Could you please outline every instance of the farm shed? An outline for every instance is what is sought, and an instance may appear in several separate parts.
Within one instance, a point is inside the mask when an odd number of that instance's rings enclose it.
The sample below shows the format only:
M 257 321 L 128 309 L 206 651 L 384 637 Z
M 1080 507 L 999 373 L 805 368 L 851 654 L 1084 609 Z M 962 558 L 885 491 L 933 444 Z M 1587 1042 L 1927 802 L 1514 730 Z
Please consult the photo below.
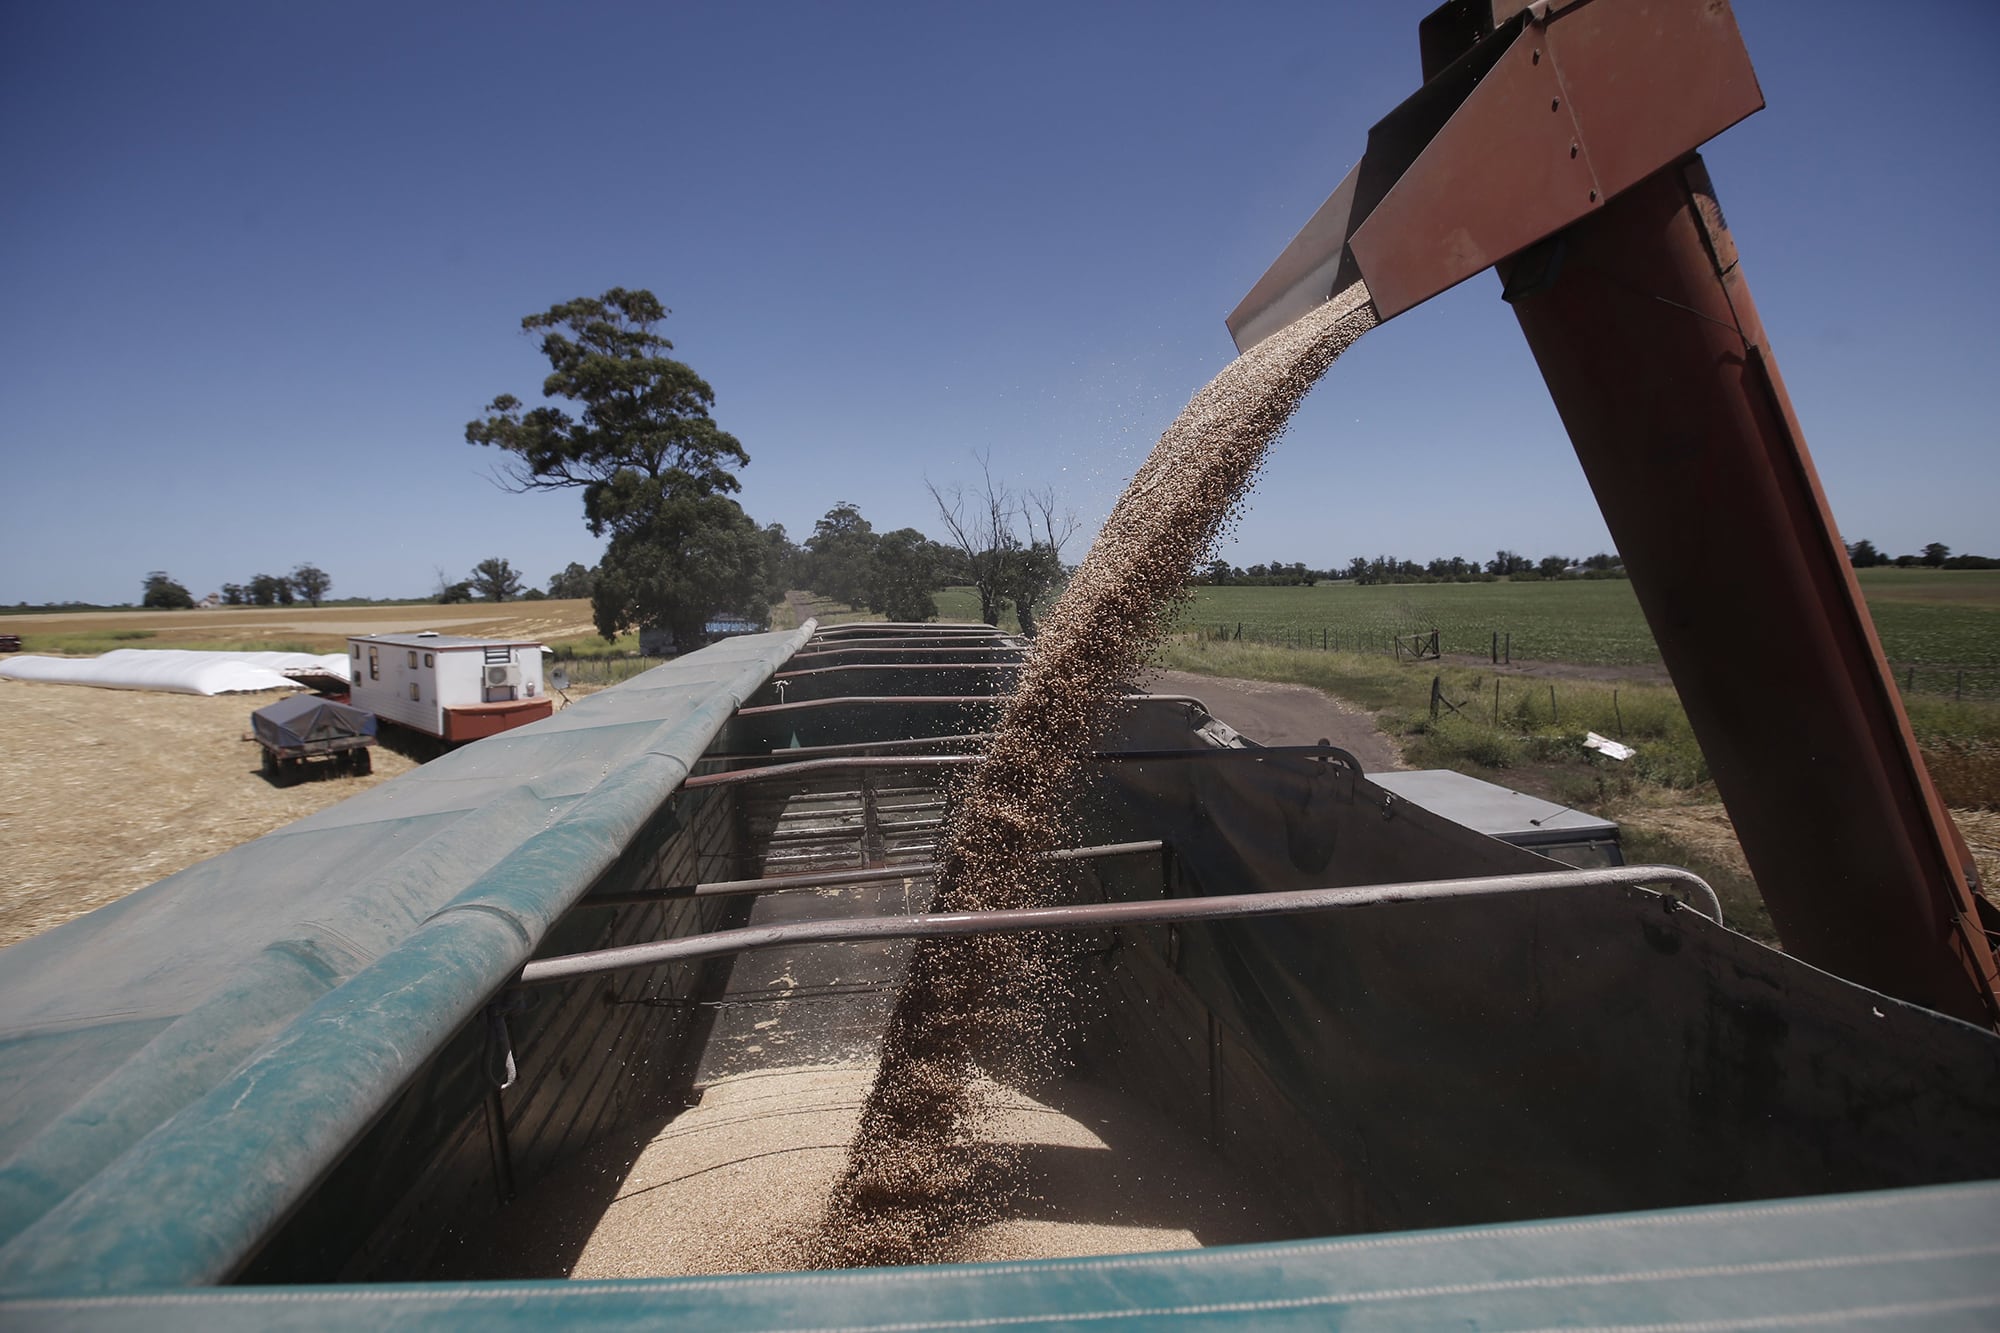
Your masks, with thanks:
M 349 640 L 351 703 L 387 720 L 448 741 L 472 741 L 549 716 L 554 709 L 543 682 L 543 649 L 532 641 L 471 638 L 424 632 L 415 634 L 356 637 Z

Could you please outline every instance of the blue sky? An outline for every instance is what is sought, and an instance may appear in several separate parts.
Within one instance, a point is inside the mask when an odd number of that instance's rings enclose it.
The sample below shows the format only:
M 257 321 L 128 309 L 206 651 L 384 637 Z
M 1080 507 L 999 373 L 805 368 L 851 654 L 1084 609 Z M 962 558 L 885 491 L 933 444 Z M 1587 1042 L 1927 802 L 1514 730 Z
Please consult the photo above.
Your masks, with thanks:
M 853 500 L 878 527 L 939 528 L 923 483 L 972 480 L 981 449 L 1009 482 L 1057 485 L 1093 527 L 1164 425 L 1232 353 L 1221 319 L 1358 156 L 1369 125 L 1417 86 L 1416 3 L 1338 4 L 8 5 L 0 9 L 0 471 L 0 601 L 136 600 L 146 570 L 166 568 L 198 594 L 310 560 L 333 574 L 337 596 L 414 596 L 496 554 L 536 581 L 598 553 L 573 494 L 504 494 L 462 429 L 500 391 L 535 398 L 545 368 L 517 326 L 522 315 L 615 285 L 651 287 L 675 312 L 664 331 L 717 392 L 716 419 L 749 449 L 743 504 L 801 538 L 835 501 Z M 1770 107 L 1709 146 L 1709 163 L 1842 531 L 1898 553 L 1931 541 L 1999 555 L 2000 273 L 1992 227 L 2000 212 L 2000 7 L 1983 0 L 1918 0 L 1891 8 L 1832 0 L 1738 0 L 1737 11 Z M 1587 554 L 1609 540 L 1495 278 L 1485 274 L 1369 335 L 1317 390 L 1272 459 L 1228 558 L 1341 565 L 1353 554 Z

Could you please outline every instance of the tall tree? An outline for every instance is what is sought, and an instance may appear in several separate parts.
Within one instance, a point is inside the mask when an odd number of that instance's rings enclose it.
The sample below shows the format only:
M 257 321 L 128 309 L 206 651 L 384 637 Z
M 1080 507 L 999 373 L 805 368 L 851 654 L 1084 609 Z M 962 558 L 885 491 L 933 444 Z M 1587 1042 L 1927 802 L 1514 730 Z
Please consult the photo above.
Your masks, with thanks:
M 816 522 L 813 535 L 805 543 L 806 582 L 813 591 L 851 607 L 867 606 L 873 573 L 874 548 L 877 538 L 870 523 L 851 502 L 839 502 Z
M 1052 601 L 1066 580 L 1068 572 L 1062 561 L 1062 550 L 1079 525 L 1073 513 L 1060 508 L 1053 486 L 1022 493 L 1016 508 L 1025 532 L 1005 566 L 1005 593 L 1013 603 L 1024 637 L 1034 638 L 1038 632 L 1036 620 L 1038 608 Z
M 936 619 L 938 610 L 933 593 L 936 573 L 935 544 L 915 528 L 903 528 L 878 536 L 871 553 L 867 603 L 870 610 L 896 622 L 918 622 Z
M 467 442 L 498 448 L 508 455 L 498 471 L 503 484 L 517 490 L 576 488 L 582 491 L 586 522 L 593 534 L 612 538 L 593 593 L 594 619 L 607 638 L 630 628 L 669 628 L 682 649 L 698 645 L 711 611 L 744 611 L 740 589 L 765 580 L 765 545 L 740 539 L 748 517 L 729 496 L 741 489 L 733 470 L 750 461 L 741 444 L 712 420 L 713 390 L 689 366 L 666 355 L 673 345 L 656 331 L 669 312 L 649 290 L 614 288 L 595 298 L 579 298 L 522 319 L 523 331 L 540 335 L 540 349 L 552 368 L 542 387 L 549 404 L 530 410 L 508 393 L 493 399 L 485 416 L 466 425 Z
M 668 494 L 638 519 L 616 529 L 599 566 L 593 595 L 594 617 L 598 630 L 608 638 L 633 625 L 669 629 L 678 652 L 688 651 L 704 642 L 706 624 L 717 612 L 761 621 L 769 607 L 764 534 L 738 505 L 724 495 Z
M 150 571 L 145 578 L 142 603 L 144 608 L 165 609 L 191 609 L 196 604 L 186 587 L 173 579 L 166 571 Z
M 1926 565 L 1932 567 L 1942 567 L 1950 556 L 1950 549 L 1946 544 L 1939 542 L 1932 542 L 1922 547 L 1922 562 Z
M 554 599 L 584 599 L 592 596 L 595 582 L 595 573 L 578 562 L 570 562 L 563 570 L 550 578 L 547 594 Z
M 1074 514 L 1060 508 L 1052 486 L 1017 494 L 994 478 L 988 454 L 975 454 L 982 476 L 976 489 L 955 484 L 947 488 L 925 481 L 948 534 L 946 545 L 956 549 L 981 601 L 981 620 L 994 625 L 1011 603 L 1025 635 L 1036 634 L 1035 608 L 1061 585 L 1064 574 L 1061 550 L 1079 526 Z
M 289 605 L 294 602 L 294 593 L 288 578 L 261 573 L 252 578 L 248 587 L 250 601 L 258 606 Z
M 290 581 L 300 595 L 306 598 L 312 606 L 318 607 L 327 592 L 331 590 L 332 580 L 324 571 L 309 563 L 301 563 L 291 574 Z
M 518 596 L 523 585 L 521 577 L 504 558 L 492 557 L 481 561 L 474 568 L 468 581 L 473 591 L 487 600 L 499 602 Z
M 774 522 L 765 526 L 762 531 L 766 546 L 766 579 L 770 602 L 776 602 L 794 587 L 802 586 L 805 556 L 803 549 L 791 539 L 783 524 Z

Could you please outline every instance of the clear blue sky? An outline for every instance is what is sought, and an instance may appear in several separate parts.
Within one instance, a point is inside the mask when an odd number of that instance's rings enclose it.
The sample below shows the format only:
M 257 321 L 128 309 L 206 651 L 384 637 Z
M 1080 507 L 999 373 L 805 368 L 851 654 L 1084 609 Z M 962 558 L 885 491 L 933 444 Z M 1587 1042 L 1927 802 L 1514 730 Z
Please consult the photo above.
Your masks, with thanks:
M 498 392 L 537 396 L 542 370 L 520 316 L 615 285 L 651 287 L 674 311 L 665 332 L 717 392 L 717 420 L 746 444 L 745 508 L 803 538 L 832 503 L 852 499 L 878 527 L 938 528 L 923 482 L 968 480 L 983 449 L 1005 480 L 1058 484 L 1093 528 L 1161 428 L 1232 352 L 1220 321 L 1359 154 L 1368 125 L 1417 86 L 1416 3 L 1287 5 L 11 4 L 0 8 L 0 494 L 0 601 L 136 601 L 145 571 L 164 567 L 199 594 L 311 560 L 333 574 L 337 596 L 420 595 L 489 554 L 507 556 L 532 582 L 598 554 L 574 496 L 503 494 L 462 428 Z M 1843 532 L 1900 553 L 1930 541 L 2000 555 L 2000 268 L 1993 221 L 2000 216 L 2000 7 L 1987 0 L 1737 0 L 1769 108 L 1709 146 L 1708 160 Z M 1585 554 L 1609 542 L 1519 332 L 1486 274 L 1370 335 L 1319 388 L 1267 470 L 1229 559 L 1339 564 L 1354 554 Z

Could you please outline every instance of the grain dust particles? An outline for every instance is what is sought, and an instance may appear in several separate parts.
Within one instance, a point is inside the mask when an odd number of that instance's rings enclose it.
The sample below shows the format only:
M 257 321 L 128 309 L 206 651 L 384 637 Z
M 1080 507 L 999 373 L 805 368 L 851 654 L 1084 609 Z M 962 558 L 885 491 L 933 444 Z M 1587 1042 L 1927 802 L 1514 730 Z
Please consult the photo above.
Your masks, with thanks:
M 1341 354 L 1378 321 L 1364 285 L 1357 284 L 1232 362 L 1182 412 L 1132 479 L 1088 555 L 1048 616 L 984 757 L 957 800 L 941 854 L 937 911 L 994 910 L 1050 902 L 1057 872 L 1037 859 L 1068 841 L 1064 810 L 1082 783 L 1088 757 L 1109 725 L 1114 702 L 1154 650 L 1184 598 L 1189 576 L 1228 532 L 1263 459 L 1307 392 Z M 806 1238 L 801 1262 L 822 1268 L 924 1262 L 947 1257 L 966 1235 L 994 1221 L 1019 1186 L 1019 1150 L 994 1132 L 993 1087 L 1021 1087 L 1052 1071 L 1061 983 L 1060 956 L 1045 937 L 1007 936 L 918 942 L 846 1162 L 818 1230 Z

